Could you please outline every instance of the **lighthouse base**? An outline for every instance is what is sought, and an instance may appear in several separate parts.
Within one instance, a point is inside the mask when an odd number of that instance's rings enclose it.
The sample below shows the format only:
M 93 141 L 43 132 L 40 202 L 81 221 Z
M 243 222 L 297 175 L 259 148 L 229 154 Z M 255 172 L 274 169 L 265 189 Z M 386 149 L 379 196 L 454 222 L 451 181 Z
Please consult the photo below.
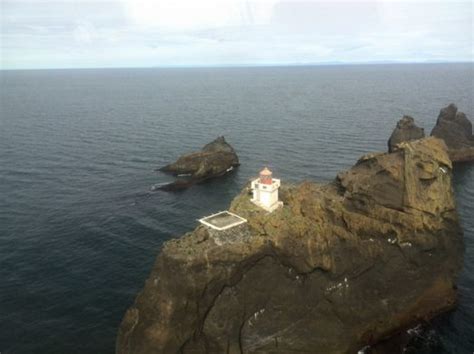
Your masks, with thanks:
M 269 212 L 272 212 L 277 209 L 283 206 L 283 202 L 282 201 L 278 201 L 270 206 L 268 206 L 255 199 L 251 199 L 251 202 L 263 209 Z

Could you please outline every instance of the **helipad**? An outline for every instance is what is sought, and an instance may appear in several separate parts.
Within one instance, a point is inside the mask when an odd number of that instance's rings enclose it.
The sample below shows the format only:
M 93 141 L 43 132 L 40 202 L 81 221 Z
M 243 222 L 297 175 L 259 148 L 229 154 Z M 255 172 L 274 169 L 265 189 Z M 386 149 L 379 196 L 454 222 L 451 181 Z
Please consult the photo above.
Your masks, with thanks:
M 228 211 L 222 211 L 217 213 L 216 213 L 198 220 L 201 223 L 216 230 L 226 230 L 236 226 L 247 222 L 247 220 L 235 214 Z

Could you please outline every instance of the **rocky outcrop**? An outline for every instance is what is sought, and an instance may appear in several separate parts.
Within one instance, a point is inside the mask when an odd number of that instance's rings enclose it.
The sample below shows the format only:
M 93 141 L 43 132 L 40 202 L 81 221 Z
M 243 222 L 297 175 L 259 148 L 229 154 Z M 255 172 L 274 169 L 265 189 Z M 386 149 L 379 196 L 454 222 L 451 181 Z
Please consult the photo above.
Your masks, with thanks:
M 221 176 L 229 172 L 234 168 L 239 166 L 239 159 L 234 149 L 228 144 L 223 136 L 221 136 L 203 147 L 201 151 L 188 154 L 182 156 L 175 162 L 159 169 L 160 171 L 172 174 L 176 176 L 185 175 L 186 178 L 179 179 L 173 183 L 161 187 L 158 189 L 167 190 L 174 190 L 186 188 L 193 184 L 202 182 L 209 179 Z
M 279 195 L 285 206 L 271 213 L 267 213 L 250 202 L 247 188 L 232 202 L 230 210 L 247 219 L 248 223 L 226 231 L 229 235 L 229 242 L 215 242 L 219 232 L 200 226 L 180 238 L 166 242 L 143 289 L 125 315 L 120 327 L 116 344 L 116 354 L 181 353 L 355 353 L 359 348 L 376 343 L 419 321 L 426 320 L 453 307 L 456 301 L 456 279 L 462 265 L 463 251 L 462 233 L 458 221 L 451 183 L 452 167 L 444 142 L 435 138 L 428 138 L 402 144 L 392 154 L 372 154 L 364 156 L 349 170 L 339 174 L 332 183 L 325 185 L 307 182 L 296 185 L 282 185 Z
M 425 137 L 424 129 L 419 127 L 415 124 L 414 119 L 410 116 L 405 115 L 398 122 L 388 141 L 388 146 L 389 152 L 394 152 L 396 145 L 402 142 L 410 141 L 420 139 Z
M 448 147 L 451 160 L 455 162 L 470 161 L 474 161 L 474 137 L 472 133 L 472 124 L 463 112 L 458 111 L 458 108 L 453 104 L 441 109 L 436 124 L 430 135 L 443 139 Z

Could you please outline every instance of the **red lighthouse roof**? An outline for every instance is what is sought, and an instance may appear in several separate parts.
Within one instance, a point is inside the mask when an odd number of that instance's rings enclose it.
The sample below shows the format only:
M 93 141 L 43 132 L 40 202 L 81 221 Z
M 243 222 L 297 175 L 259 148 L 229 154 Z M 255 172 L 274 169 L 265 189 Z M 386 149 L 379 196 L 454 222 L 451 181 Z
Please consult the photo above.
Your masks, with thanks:
M 260 183 L 265 184 L 271 185 L 272 183 L 272 172 L 266 167 L 260 172 L 259 181 L 260 179 Z
M 272 171 L 270 170 L 266 167 L 260 172 L 261 177 L 262 176 L 270 176 L 272 175 Z

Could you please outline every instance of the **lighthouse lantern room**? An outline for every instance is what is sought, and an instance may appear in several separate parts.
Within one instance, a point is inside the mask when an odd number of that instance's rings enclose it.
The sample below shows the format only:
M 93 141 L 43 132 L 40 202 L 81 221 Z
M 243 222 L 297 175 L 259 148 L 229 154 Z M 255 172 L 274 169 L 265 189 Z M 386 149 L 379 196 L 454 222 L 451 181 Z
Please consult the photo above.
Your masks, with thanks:
M 260 173 L 258 178 L 251 182 L 252 196 L 251 201 L 258 206 L 270 212 L 271 212 L 284 204 L 278 200 L 278 190 L 280 186 L 280 180 L 272 177 L 272 173 L 266 166 Z

